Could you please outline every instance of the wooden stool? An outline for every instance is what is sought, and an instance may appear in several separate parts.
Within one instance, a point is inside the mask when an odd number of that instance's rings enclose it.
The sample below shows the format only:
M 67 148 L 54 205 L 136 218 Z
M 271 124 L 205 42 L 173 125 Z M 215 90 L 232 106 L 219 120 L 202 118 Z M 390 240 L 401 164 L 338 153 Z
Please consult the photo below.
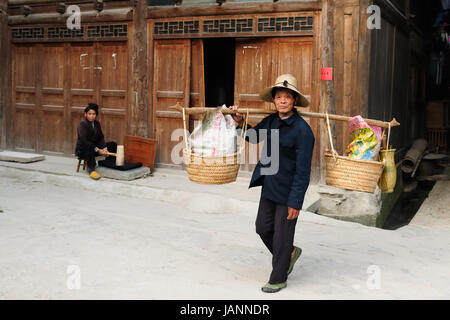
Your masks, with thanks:
M 80 172 L 79 171 L 81 163 L 82 160 L 83 162 L 83 170 L 86 170 L 86 160 L 79 158 L 78 159 L 78 163 L 76 172 Z

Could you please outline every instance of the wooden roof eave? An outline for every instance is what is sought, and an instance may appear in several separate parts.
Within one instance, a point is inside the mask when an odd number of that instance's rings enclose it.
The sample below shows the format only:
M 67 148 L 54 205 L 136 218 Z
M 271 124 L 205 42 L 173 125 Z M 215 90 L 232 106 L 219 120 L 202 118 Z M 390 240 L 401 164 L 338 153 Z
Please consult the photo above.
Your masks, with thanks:
M 289 2 L 265 3 L 225 3 L 221 6 L 214 4 L 208 5 L 204 4 L 200 5 L 178 6 L 161 6 L 147 7 L 146 16 L 147 19 L 165 18 L 177 17 L 198 16 L 230 15 L 233 14 L 245 14 L 266 13 L 289 12 L 312 11 L 317 11 L 322 9 L 322 0 L 313 0 L 309 1 Z
M 108 9 L 100 11 L 95 10 L 83 11 L 81 13 L 81 18 L 83 22 L 94 22 L 117 21 L 131 21 L 133 18 L 133 8 L 118 8 L 116 9 Z M 31 14 L 27 16 L 19 15 L 12 16 L 8 16 L 8 24 L 13 26 L 14 25 L 35 24 L 38 23 L 42 24 L 65 23 L 70 14 L 48 13 L 43 13 L 41 14 Z

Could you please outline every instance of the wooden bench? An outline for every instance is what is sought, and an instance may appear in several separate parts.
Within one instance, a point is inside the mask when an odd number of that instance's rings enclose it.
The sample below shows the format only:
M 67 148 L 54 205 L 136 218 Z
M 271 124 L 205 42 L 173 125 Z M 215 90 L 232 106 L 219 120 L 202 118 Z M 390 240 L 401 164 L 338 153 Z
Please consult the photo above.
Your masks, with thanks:
M 80 172 L 79 171 L 81 164 L 82 160 L 83 161 L 82 166 L 83 164 L 83 170 L 86 170 L 86 160 L 79 158 L 78 159 L 78 163 L 76 172 Z

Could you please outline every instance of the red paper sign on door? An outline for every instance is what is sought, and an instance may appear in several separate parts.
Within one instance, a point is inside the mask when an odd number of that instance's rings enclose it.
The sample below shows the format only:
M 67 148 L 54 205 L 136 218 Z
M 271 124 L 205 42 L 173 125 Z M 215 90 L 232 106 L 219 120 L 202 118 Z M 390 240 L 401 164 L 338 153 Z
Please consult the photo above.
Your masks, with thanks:
M 321 80 L 332 80 L 332 74 L 333 68 L 321 68 Z

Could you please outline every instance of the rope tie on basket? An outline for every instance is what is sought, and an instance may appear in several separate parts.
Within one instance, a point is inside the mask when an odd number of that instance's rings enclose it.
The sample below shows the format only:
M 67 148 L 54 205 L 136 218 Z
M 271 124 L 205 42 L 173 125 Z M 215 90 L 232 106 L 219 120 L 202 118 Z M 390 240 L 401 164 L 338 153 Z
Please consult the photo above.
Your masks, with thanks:
M 334 148 L 333 142 L 332 140 L 330 126 L 329 121 L 328 112 L 326 112 L 326 118 L 328 133 L 329 138 L 332 151 L 332 155 L 334 159 L 335 164 L 336 163 L 338 154 Z
M 241 131 L 241 137 L 240 135 L 241 141 L 241 145 L 240 145 L 238 153 L 241 153 L 243 149 L 245 146 L 245 138 L 247 129 L 248 121 L 249 112 L 248 109 L 247 110 L 244 121 L 244 126 Z

